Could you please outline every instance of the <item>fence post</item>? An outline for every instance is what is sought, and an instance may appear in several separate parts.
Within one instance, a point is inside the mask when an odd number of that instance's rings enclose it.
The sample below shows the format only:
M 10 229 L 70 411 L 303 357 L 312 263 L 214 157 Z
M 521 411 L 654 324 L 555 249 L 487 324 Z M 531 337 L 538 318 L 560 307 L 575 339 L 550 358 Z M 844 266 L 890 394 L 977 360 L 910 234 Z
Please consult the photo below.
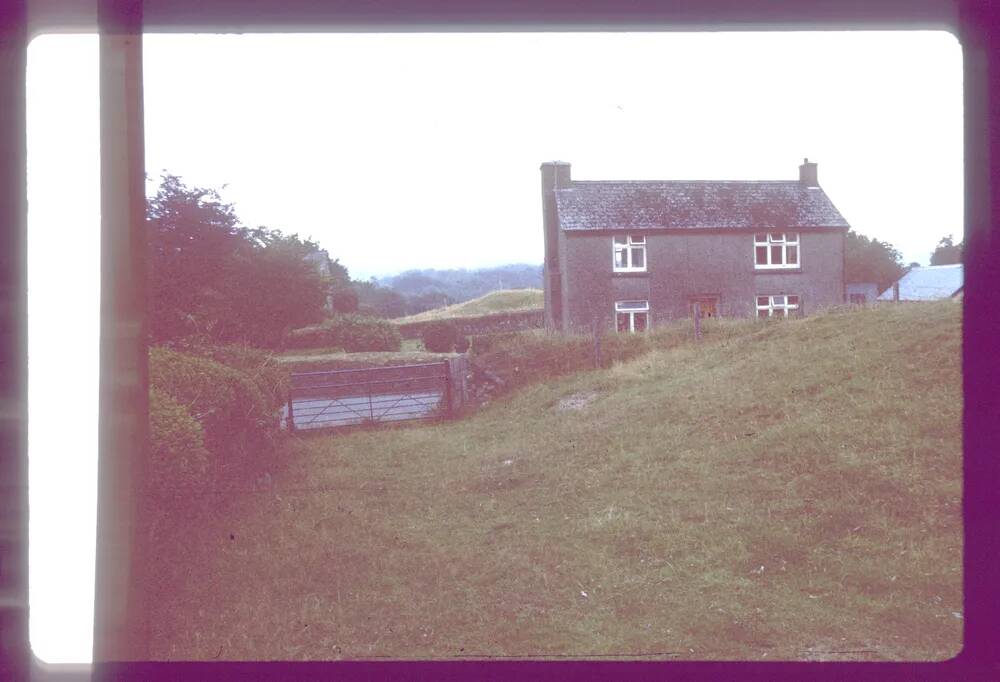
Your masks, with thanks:
M 596 369 L 600 369 L 602 365 L 601 351 L 600 325 L 596 317 L 592 322 L 592 329 L 594 345 L 594 361 Z
M 702 337 L 701 326 L 701 314 L 700 303 L 696 301 L 693 305 L 694 328 L 696 340 L 700 341 Z
M 444 376 L 445 384 L 444 399 L 446 407 L 446 416 L 451 416 L 453 411 L 452 398 L 452 383 L 451 379 L 452 367 L 450 359 L 443 362 L 445 370 Z
M 370 418 L 370 423 L 373 424 L 375 423 L 374 417 L 372 395 L 372 381 L 371 377 L 373 372 L 368 371 L 365 375 L 369 406 Z

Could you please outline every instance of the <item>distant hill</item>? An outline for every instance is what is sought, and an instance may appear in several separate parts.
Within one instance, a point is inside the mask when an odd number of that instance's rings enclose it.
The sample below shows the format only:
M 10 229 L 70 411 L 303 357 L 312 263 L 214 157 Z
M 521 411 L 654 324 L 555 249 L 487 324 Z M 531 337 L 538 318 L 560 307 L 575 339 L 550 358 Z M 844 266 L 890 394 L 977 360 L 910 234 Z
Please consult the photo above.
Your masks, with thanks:
M 431 301 L 435 299 L 455 303 L 472 300 L 494 291 L 511 289 L 542 288 L 542 265 L 513 264 L 502 266 L 469 270 L 463 269 L 438 270 L 432 269 L 411 270 L 393 276 L 377 278 L 377 284 L 388 287 L 408 298 L 424 297 Z
M 544 305 L 543 290 L 531 288 L 499 291 L 492 292 L 480 297 L 449 306 L 431 309 L 414 315 L 397 319 L 401 323 L 413 322 L 460 317 L 469 317 L 502 312 L 509 312 L 542 308 Z

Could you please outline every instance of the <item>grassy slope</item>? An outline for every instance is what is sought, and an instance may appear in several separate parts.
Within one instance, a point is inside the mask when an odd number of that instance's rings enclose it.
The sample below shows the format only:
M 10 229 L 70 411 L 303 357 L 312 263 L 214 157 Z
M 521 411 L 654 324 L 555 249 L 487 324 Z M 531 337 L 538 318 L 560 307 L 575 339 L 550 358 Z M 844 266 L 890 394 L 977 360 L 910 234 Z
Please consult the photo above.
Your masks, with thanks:
M 544 303 L 543 298 L 543 291 L 539 289 L 509 290 L 495 291 L 475 299 L 445 307 L 430 310 L 417 314 L 393 320 L 398 323 L 402 323 L 484 315 L 503 312 L 510 312 L 543 308 Z
M 959 305 L 945 303 L 895 306 L 745 327 L 742 332 L 651 354 L 607 370 L 582 373 L 520 391 L 461 422 L 300 439 L 289 451 L 286 470 L 275 474 L 274 488 L 237 498 L 198 496 L 185 500 L 184 525 L 158 531 L 160 582 L 153 600 L 154 658 L 289 658 L 627 654 L 698 659 L 942 659 L 957 653 L 961 639 L 961 402 Z M 560 399 L 579 393 L 597 394 L 594 402 L 577 411 L 558 411 Z

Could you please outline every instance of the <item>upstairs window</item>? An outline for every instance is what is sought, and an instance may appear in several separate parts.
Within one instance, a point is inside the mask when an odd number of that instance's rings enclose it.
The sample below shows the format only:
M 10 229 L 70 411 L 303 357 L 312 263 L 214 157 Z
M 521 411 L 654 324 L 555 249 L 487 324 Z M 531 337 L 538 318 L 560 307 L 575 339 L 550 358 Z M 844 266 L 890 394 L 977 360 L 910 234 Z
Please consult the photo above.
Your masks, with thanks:
M 617 236 L 613 237 L 613 260 L 615 272 L 646 272 L 646 241 L 644 235 L 630 235 Z
M 621 333 L 632 333 L 645 331 L 648 327 L 649 304 L 647 300 L 633 300 L 615 302 L 616 326 L 617 331 Z
M 756 233 L 754 239 L 755 263 L 756 269 L 771 269 L 796 268 L 800 267 L 799 248 L 799 233 Z
M 756 310 L 758 318 L 771 317 L 788 317 L 798 310 L 800 304 L 798 295 L 783 295 L 761 296 L 756 296 Z

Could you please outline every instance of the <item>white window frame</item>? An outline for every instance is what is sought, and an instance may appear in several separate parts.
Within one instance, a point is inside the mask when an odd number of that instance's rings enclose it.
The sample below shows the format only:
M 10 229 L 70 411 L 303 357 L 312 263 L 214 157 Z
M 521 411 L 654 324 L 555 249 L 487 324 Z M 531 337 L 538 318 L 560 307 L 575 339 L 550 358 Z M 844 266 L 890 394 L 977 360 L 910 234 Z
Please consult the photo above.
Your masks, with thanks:
M 612 263 L 614 272 L 646 272 L 648 263 L 645 235 L 633 234 L 612 236 Z M 633 250 L 641 250 L 642 256 L 642 266 L 633 266 Z M 618 255 L 620 251 L 624 253 L 625 266 L 618 266 Z M 625 241 L 619 242 L 620 238 Z
M 646 317 L 646 326 L 644 331 L 648 331 L 651 326 L 650 309 L 648 300 L 627 300 L 625 301 L 616 301 L 614 307 L 614 321 L 616 333 L 618 330 L 618 314 L 624 314 L 628 315 L 629 325 L 628 333 L 636 333 L 635 324 L 635 313 L 645 313 Z
M 801 296 L 794 294 L 777 294 L 775 295 L 759 295 L 754 298 L 757 318 L 786 317 L 792 316 L 793 311 L 799 311 L 801 304 Z M 767 303 L 762 305 L 761 300 L 767 298 Z M 794 298 L 794 303 L 789 300 Z
M 753 261 L 756 269 L 760 270 L 769 269 L 801 269 L 802 257 L 802 252 L 799 232 L 764 232 L 754 234 L 753 255 Z M 781 247 L 782 263 L 772 263 L 772 249 L 775 245 Z M 764 247 L 767 262 L 763 264 L 757 263 L 757 251 L 758 247 Z M 794 246 L 796 251 L 796 263 L 788 263 L 788 250 L 789 246 Z M 763 236 L 763 241 L 759 238 Z

